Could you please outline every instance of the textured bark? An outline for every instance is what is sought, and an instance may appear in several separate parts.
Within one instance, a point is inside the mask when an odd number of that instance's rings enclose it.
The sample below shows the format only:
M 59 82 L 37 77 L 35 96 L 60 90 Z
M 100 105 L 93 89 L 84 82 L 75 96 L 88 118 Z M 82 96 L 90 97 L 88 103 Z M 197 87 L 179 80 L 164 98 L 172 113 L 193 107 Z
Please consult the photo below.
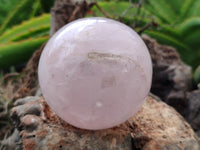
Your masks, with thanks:
M 34 95 L 38 88 L 37 70 L 40 56 L 43 49 L 45 45 L 46 44 L 43 44 L 40 49 L 35 52 L 27 64 L 26 68 L 25 68 L 21 74 L 22 74 L 21 78 L 20 83 L 16 84 L 17 88 L 16 88 L 17 90 L 13 92 L 13 97 L 12 99 L 16 100 L 16 99 L 30 95 Z
M 83 18 L 86 14 L 92 5 L 92 3 L 90 4 L 86 3 L 86 1 L 82 0 L 56 0 L 54 6 L 51 10 L 51 30 L 50 32 L 51 36 L 59 29 L 63 26 L 72 21 L 79 18 Z
M 148 48 L 152 59 L 153 67 L 153 76 L 151 92 L 159 96 L 164 101 L 168 104 L 172 106 L 179 112 L 184 116 L 186 115 L 187 107 L 187 100 L 186 96 L 187 92 L 191 89 L 192 81 L 191 67 L 190 67 L 182 62 L 179 55 L 174 48 L 167 46 L 158 44 L 155 40 L 145 35 L 142 36 L 142 37 Z
M 25 150 L 29 150 L 31 149 L 36 150 L 40 149 L 45 150 L 63 149 L 64 150 L 100 150 L 104 149 L 109 150 L 130 150 L 134 149 L 141 150 L 164 150 L 168 149 L 172 150 L 183 150 L 187 149 L 194 150 L 199 150 L 200 148 L 197 137 L 188 123 L 172 108 L 158 99 L 156 96 L 149 96 L 144 104 L 137 114 L 124 123 L 116 127 L 109 129 L 94 131 L 79 129 L 72 126 L 60 119 L 47 105 L 43 98 L 33 97 L 26 98 L 16 101 L 15 106 L 12 111 L 11 116 L 18 130 L 19 130 L 22 142 L 21 146 Z

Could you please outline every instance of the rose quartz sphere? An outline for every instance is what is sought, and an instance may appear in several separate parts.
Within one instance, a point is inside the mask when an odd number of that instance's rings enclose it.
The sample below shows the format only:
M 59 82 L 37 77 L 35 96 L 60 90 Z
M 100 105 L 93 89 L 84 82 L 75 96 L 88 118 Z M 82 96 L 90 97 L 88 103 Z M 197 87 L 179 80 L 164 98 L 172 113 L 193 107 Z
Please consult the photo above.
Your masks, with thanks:
M 147 48 L 137 33 L 127 26 L 119 22 L 110 19 L 93 17 L 82 19 L 72 22 L 61 28 L 49 41 L 44 49 L 39 62 L 39 81 L 44 98 L 55 113 L 68 123 L 79 128 L 94 130 L 109 128 L 120 124 L 124 122 L 134 115 L 139 110 L 150 90 L 152 75 L 152 65 L 149 53 Z

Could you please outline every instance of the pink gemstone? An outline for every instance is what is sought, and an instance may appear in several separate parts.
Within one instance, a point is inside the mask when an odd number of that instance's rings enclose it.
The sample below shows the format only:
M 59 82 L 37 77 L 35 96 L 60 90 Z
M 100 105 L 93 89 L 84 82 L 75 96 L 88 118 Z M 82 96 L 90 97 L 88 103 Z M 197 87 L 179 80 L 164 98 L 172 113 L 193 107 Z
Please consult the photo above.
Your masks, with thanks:
M 137 33 L 127 26 L 119 22 L 110 19 L 102 18 L 87 18 L 83 19 L 80 19 L 69 24 L 60 29 L 49 41 L 44 50 L 40 59 L 39 68 L 39 80 L 42 91 L 45 98 L 50 107 L 54 110 L 57 115 L 70 124 L 80 128 L 95 130 L 109 128 L 115 126 L 124 122 L 136 113 L 144 101 L 150 90 L 152 75 L 152 65 L 149 53 L 147 48 Z

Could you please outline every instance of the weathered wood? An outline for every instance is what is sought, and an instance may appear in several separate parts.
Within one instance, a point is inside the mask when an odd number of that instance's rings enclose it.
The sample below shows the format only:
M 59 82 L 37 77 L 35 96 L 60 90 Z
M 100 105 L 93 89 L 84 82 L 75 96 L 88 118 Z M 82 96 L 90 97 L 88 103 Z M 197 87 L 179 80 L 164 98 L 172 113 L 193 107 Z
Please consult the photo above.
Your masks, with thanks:
M 83 18 L 85 16 L 89 9 L 90 9 L 91 5 L 89 4 L 84 0 L 56 0 L 54 6 L 51 10 L 51 29 L 50 34 L 51 36 L 59 29 L 63 26 L 72 21 L 79 18 Z

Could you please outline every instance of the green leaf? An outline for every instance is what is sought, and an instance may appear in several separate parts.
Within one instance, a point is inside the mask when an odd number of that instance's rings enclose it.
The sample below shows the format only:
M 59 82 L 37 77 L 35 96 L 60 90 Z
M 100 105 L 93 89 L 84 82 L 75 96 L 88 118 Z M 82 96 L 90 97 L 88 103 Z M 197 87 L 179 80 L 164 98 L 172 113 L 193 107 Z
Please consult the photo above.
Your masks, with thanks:
M 5 20 L 5 19 L 11 10 L 12 10 L 17 6 L 15 5 L 19 5 L 17 4 L 22 0 L 0 0 L 0 27 L 2 24 Z
M 43 13 L 41 5 L 39 0 L 35 0 L 37 1 L 34 3 L 32 7 L 33 9 L 30 15 L 30 18 L 32 18 L 32 17 L 41 15 Z
M 192 34 L 188 34 L 183 37 L 184 40 L 182 41 L 191 47 L 192 50 L 193 48 L 193 51 L 197 51 L 200 47 L 199 45 L 200 43 L 200 29 L 199 28 L 196 30 L 192 30 L 194 31 L 190 33 Z
M 182 23 L 181 24 L 176 26 L 176 30 L 183 36 L 185 36 L 190 35 L 192 31 L 198 29 L 200 30 L 200 17 L 194 17 L 190 18 L 186 20 Z
M 165 34 L 173 37 L 177 39 L 180 39 L 181 37 L 180 33 L 175 29 L 176 26 L 175 25 L 163 24 L 158 24 L 158 27 L 153 30 L 160 31 L 161 33 L 165 33 Z
M 196 0 L 185 0 L 181 9 L 181 18 L 183 18 L 183 19 L 188 17 L 191 11 L 192 10 Z
M 189 13 L 188 12 L 188 17 L 191 17 L 198 16 L 199 18 L 200 14 L 200 0 L 195 0 L 194 4 L 191 9 Z
M 194 80 L 196 84 L 200 83 L 200 66 L 198 66 L 195 71 L 194 74 Z
M 50 26 L 48 25 L 46 26 L 41 26 L 40 28 L 36 29 L 30 29 L 29 32 L 22 34 L 17 37 L 12 39 L 12 40 L 10 41 L 15 42 L 28 39 L 29 38 L 35 38 L 47 36 L 49 35 Z
M 129 2 L 98 2 L 98 4 L 102 9 L 113 17 L 113 18 L 121 16 L 126 17 L 132 17 L 136 16 L 137 12 L 137 8 L 133 6 L 131 6 Z M 93 13 L 93 15 L 98 16 L 104 16 L 95 5 L 92 9 Z M 140 11 L 145 11 L 143 10 L 142 10 Z
M 33 30 L 37 30 L 41 28 L 43 28 L 49 26 L 50 28 L 50 15 L 48 14 L 46 14 L 35 18 L 33 18 L 27 21 L 22 23 L 22 24 L 12 27 L 14 28 L 9 29 L 2 34 L 2 36 L 0 36 L 0 43 L 6 43 L 15 39 L 21 36 L 25 35 L 29 33 L 29 31 Z
M 163 0 L 147 0 L 148 2 L 149 3 L 145 4 L 145 7 L 158 18 L 162 20 L 162 21 L 167 23 L 171 23 L 175 22 L 177 18 L 175 13 L 168 3 Z
M 42 8 L 44 12 L 49 13 L 50 11 L 50 9 L 53 5 L 55 0 L 39 0 Z
M 30 12 L 31 14 L 33 8 L 32 7 L 35 1 L 36 0 L 21 0 L 20 2 L 14 10 L 10 11 L 9 15 L 8 16 L 0 28 L 0 34 L 6 29 L 14 25 L 22 22 L 22 20 L 29 19 L 30 15 Z
M 22 63 L 26 61 L 30 58 L 34 51 L 38 49 L 42 44 L 48 40 L 48 36 L 46 37 L 34 39 L 29 39 L 21 42 L 17 42 L 6 44 L 0 45 L 0 69 L 9 67 L 13 65 L 16 65 Z
M 164 0 L 166 4 L 167 3 L 170 7 L 175 13 L 177 17 L 178 16 L 180 15 L 181 8 L 185 0 Z

